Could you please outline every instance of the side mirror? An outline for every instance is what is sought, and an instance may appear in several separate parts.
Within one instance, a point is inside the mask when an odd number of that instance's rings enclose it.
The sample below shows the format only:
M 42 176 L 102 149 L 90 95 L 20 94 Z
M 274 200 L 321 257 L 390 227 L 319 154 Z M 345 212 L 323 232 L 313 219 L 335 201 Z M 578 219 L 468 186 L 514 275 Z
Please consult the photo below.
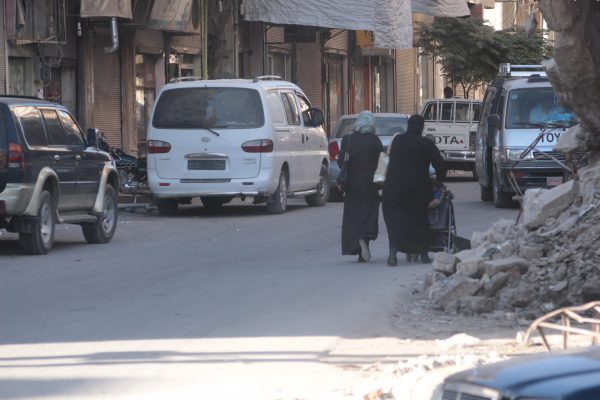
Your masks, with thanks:
M 311 121 L 311 125 L 315 127 L 323 125 L 325 122 L 324 114 L 323 113 L 320 109 L 312 108 L 310 109 L 312 116 Z
M 88 128 L 86 132 L 86 140 L 88 147 L 98 148 L 98 144 L 99 130 L 95 128 Z
M 500 122 L 500 118 L 497 114 L 493 114 L 487 117 L 487 133 L 486 142 L 490 145 L 494 142 L 494 137 L 499 128 L 501 124 Z

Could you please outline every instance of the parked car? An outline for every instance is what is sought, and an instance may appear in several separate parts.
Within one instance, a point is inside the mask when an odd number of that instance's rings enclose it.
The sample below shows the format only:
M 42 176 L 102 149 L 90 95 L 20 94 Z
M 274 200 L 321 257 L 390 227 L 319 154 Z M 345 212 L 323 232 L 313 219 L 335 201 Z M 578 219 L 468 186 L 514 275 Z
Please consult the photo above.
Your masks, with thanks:
M 563 162 L 564 156 L 553 150 L 562 132 L 577 123 L 576 117 L 558 103 L 558 100 L 542 66 L 513 66 L 501 63 L 499 75 L 487 88 L 483 104 L 482 114 L 477 128 L 476 151 L 476 167 L 481 193 L 481 201 L 493 201 L 496 207 L 509 207 L 514 204 L 513 199 L 515 191 L 509 180 L 510 171 L 513 170 L 519 190 L 523 192 L 530 188 L 548 188 L 562 183 L 564 172 L 560 164 L 551 159 L 541 157 L 554 156 Z M 545 103 L 551 104 L 555 112 L 547 114 L 540 120 L 534 115 L 536 110 Z M 524 155 L 524 151 L 543 132 L 544 134 L 535 147 Z
M 472 171 L 475 175 L 475 137 L 481 110 L 481 101 L 455 97 L 447 99 L 430 99 L 425 102 L 421 110 L 421 115 L 425 118 L 424 135 L 432 135 L 444 159 L 445 166 L 449 170 L 455 170 Z
M 112 239 L 117 225 L 117 189 L 119 185 L 117 171 L 109 155 L 96 147 L 96 130 L 90 130 L 86 139 L 79 126 L 68 110 L 63 106 L 35 98 L 11 96 L 0 96 L 0 227 L 19 234 L 19 241 L 27 254 L 45 254 L 52 248 L 56 223 L 80 224 L 86 241 L 93 243 L 107 243 Z
M 282 213 L 286 211 L 288 197 L 304 196 L 310 206 L 321 206 L 326 203 L 329 191 L 329 164 L 326 135 L 322 127 L 324 120 L 322 111 L 312 107 L 307 97 L 298 86 L 275 77 L 259 77 L 252 80 L 237 79 L 229 80 L 181 80 L 165 85 L 161 91 L 154 106 L 148 131 L 148 181 L 161 215 L 171 215 L 177 213 L 178 205 L 198 196 L 206 207 L 218 207 L 237 197 L 252 197 L 255 204 L 266 203 L 269 213 Z
M 330 190 L 330 200 L 337 200 L 341 199 L 342 195 L 336 187 L 336 179 L 339 173 L 339 168 L 337 161 L 343 136 L 352 133 L 353 126 L 359 114 L 352 114 L 340 117 L 333 133 L 331 134 L 328 148 L 330 161 L 329 172 L 331 185 Z M 389 146 L 393 137 L 397 133 L 405 133 L 408 125 L 409 114 L 381 113 L 375 113 L 376 133 L 379 137 L 385 149 Z
M 437 389 L 431 400 L 457 400 L 461 399 L 488 400 L 594 400 L 600 399 L 600 347 L 594 346 L 583 350 L 539 354 L 532 356 L 515 357 L 507 361 L 485 365 L 455 374 L 445 379 L 444 383 Z

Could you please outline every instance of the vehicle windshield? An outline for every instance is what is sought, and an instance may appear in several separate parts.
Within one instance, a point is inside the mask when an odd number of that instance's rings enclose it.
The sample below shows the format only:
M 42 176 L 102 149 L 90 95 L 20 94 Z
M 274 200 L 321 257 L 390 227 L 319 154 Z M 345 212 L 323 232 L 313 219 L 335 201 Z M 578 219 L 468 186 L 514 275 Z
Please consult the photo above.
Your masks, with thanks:
M 404 117 L 379 117 L 375 114 L 376 132 L 377 136 L 392 136 L 397 133 L 405 133 L 407 128 L 408 118 Z M 339 138 L 348 134 L 352 133 L 352 129 L 357 117 L 352 118 L 346 118 L 341 121 L 337 128 L 336 137 Z
M 546 126 L 555 127 L 569 127 L 577 124 L 577 118 L 571 111 L 559 104 L 558 100 L 552 88 L 546 87 L 515 89 L 510 92 L 507 103 L 506 124 L 506 128 L 538 128 Z
M 201 88 L 189 88 L 173 89 L 166 91 L 160 96 L 154 112 L 152 123 L 155 128 L 172 129 L 204 129 L 208 128 L 221 129 L 232 129 L 255 128 L 264 126 L 264 116 L 261 98 L 258 92 L 254 89 L 236 88 L 205 87 Z

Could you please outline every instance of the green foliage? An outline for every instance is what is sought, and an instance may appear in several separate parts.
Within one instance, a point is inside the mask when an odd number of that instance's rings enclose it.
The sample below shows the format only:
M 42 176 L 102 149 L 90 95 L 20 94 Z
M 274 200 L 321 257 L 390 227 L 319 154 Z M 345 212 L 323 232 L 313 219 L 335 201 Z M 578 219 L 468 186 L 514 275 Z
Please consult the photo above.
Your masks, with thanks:
M 515 29 L 503 31 L 496 31 L 481 20 L 469 18 L 436 18 L 432 25 L 419 25 L 418 44 L 421 49 L 421 54 L 432 56 L 436 62 L 442 66 L 443 74 L 455 85 L 461 84 L 467 98 L 471 90 L 493 79 L 497 74 L 499 64 L 507 62 L 514 64 L 538 64 L 551 53 L 552 47 L 541 35 L 537 34 L 530 37 L 525 36 L 522 31 Z

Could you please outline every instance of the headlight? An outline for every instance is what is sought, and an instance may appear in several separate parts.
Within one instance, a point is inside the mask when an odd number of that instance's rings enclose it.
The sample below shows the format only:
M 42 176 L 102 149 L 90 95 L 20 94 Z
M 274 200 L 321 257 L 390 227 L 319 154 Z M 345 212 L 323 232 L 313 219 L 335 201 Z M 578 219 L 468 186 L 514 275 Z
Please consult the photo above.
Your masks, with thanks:
M 524 149 L 506 149 L 506 160 L 516 161 L 519 160 L 528 160 L 534 159 L 533 153 L 531 151 L 526 154 L 522 157 L 522 153 L 526 150 Z

